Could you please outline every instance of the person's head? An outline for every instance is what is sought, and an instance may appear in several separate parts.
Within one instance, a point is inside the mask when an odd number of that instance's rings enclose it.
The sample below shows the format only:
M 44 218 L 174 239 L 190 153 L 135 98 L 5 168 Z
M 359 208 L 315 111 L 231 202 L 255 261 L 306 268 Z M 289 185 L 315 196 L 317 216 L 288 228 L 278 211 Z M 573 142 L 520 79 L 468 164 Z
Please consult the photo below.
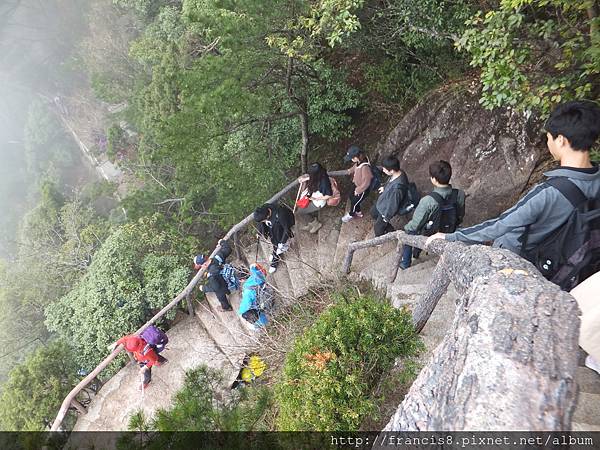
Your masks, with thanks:
M 367 157 L 365 153 L 358 146 L 352 145 L 348 149 L 344 159 L 347 162 L 361 163 L 366 161 Z
M 386 175 L 390 176 L 400 171 L 400 163 L 398 159 L 398 158 L 390 156 L 387 157 L 382 161 L 383 170 Z
M 195 270 L 199 270 L 206 261 L 207 259 L 206 255 L 202 254 L 198 254 L 200 255 L 196 255 L 193 260 L 194 264 L 194 268 Z
M 253 214 L 253 218 L 255 222 L 263 222 L 268 219 L 271 215 L 271 211 L 268 204 L 263 205 L 256 208 Z
M 600 135 L 600 107 L 597 103 L 590 101 L 570 101 L 557 106 L 548 119 L 545 125 L 548 149 L 555 159 L 559 160 L 571 152 L 589 152 Z
M 429 165 L 429 172 L 431 181 L 434 186 L 445 186 L 449 184 L 452 174 L 452 169 L 449 163 L 443 160 L 439 160 L 434 162 Z
M 320 181 L 327 176 L 327 171 L 318 163 L 312 163 L 308 168 L 307 173 L 309 176 L 308 184 L 308 188 L 310 192 L 316 192 L 319 188 Z
M 126 338 L 124 346 L 125 348 L 128 352 L 134 352 L 142 350 L 145 345 L 145 343 L 143 339 L 138 336 L 132 335 Z

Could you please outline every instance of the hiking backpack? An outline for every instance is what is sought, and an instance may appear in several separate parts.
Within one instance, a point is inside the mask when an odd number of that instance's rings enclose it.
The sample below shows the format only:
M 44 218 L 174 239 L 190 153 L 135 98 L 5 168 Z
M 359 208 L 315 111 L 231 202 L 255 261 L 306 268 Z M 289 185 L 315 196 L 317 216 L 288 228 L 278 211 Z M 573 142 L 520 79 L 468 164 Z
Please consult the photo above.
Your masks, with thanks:
M 237 269 L 230 264 L 226 263 L 222 265 L 220 273 L 225 281 L 230 292 L 232 292 L 239 289 L 240 283 L 238 276 Z
M 405 193 L 403 202 L 397 214 L 398 215 L 403 215 L 408 213 L 414 210 L 418 204 L 421 197 L 419 192 L 414 182 L 410 182 L 406 185 L 402 185 L 405 187 Z
M 369 166 L 372 174 L 372 178 L 368 189 L 372 192 L 377 190 L 381 187 L 382 183 L 383 172 L 382 169 L 376 166 L 369 163 Z
M 274 292 L 271 286 L 264 282 L 261 286 L 253 286 L 252 288 L 256 293 L 256 308 L 260 311 L 268 311 L 273 307 L 274 303 Z
M 432 192 L 429 194 L 435 201 L 439 205 L 430 222 L 431 226 L 426 228 L 424 235 L 431 235 L 438 232 L 447 233 L 453 233 L 456 229 L 459 223 L 458 203 L 457 202 L 459 189 L 452 189 L 452 193 L 445 199 L 437 192 Z
M 571 203 L 573 209 L 566 222 L 557 229 L 549 234 L 531 250 L 526 250 L 531 225 L 527 226 L 520 240 L 522 245 L 520 255 L 534 264 L 544 277 L 567 291 L 571 289 L 591 275 L 600 270 L 600 199 L 588 199 L 578 187 L 566 177 L 554 177 L 545 182 L 555 188 Z
M 148 344 L 152 346 L 160 346 L 158 345 L 165 346 L 168 342 L 168 337 L 165 332 L 153 325 L 151 325 L 143 331 L 139 336 Z

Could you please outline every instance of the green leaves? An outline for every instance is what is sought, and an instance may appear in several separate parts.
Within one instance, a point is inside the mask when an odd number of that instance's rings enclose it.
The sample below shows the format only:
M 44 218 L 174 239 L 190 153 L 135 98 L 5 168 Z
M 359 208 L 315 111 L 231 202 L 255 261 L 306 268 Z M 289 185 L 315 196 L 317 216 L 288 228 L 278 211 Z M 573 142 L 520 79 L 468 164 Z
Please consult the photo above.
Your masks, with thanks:
M 41 431 L 46 429 L 46 424 L 53 419 L 64 398 L 72 388 L 76 381 L 77 367 L 74 362 L 72 353 L 69 347 L 63 343 L 54 341 L 30 354 L 25 361 L 12 369 L 8 380 L 1 389 L 0 400 L 2 407 L 0 411 L 0 430 L 11 431 Z
M 389 305 L 371 296 L 358 296 L 351 292 L 337 295 L 337 303 L 322 313 L 313 326 L 297 340 L 292 351 L 287 355 L 282 379 L 276 387 L 276 399 L 279 407 L 278 426 L 279 431 L 353 431 L 358 430 L 362 420 L 377 409 L 370 394 L 382 375 L 390 368 L 396 357 L 414 355 L 419 348 L 419 341 L 413 329 L 410 314 L 393 308 Z
M 503 0 L 499 9 L 490 11 L 483 15 L 479 12 L 467 21 L 468 28 L 457 42 L 457 47 L 470 53 L 472 66 L 481 68 L 482 96 L 480 102 L 486 109 L 508 106 L 523 110 L 535 109 L 547 113 L 555 105 L 565 100 L 587 97 L 592 91 L 590 84 L 600 73 L 594 48 L 599 48 L 600 44 L 592 35 L 590 40 L 585 34 L 590 30 L 590 21 L 586 12 L 588 1 L 542 0 Z
M 91 369 L 103 359 L 108 345 L 120 337 L 133 332 L 153 315 L 153 311 L 161 308 L 186 286 L 190 270 L 181 259 L 182 251 L 176 246 L 177 238 L 161 228 L 156 218 L 142 220 L 119 228 L 109 236 L 95 255 L 89 270 L 71 292 L 46 308 L 46 324 L 49 330 L 57 333 L 73 345 L 76 350 L 76 359 L 83 368 Z

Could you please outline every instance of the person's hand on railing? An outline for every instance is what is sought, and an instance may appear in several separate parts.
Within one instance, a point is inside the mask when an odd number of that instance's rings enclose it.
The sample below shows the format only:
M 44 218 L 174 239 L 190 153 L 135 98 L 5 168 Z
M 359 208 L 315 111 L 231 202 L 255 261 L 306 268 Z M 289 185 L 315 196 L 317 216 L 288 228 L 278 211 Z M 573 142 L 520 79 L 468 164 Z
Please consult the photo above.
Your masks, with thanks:
M 429 237 L 426 241 L 426 247 L 428 247 L 432 242 L 436 240 L 445 239 L 446 234 L 444 233 L 438 232 Z
M 299 183 L 303 183 L 309 180 L 309 176 L 308 174 L 303 174 L 297 179 Z

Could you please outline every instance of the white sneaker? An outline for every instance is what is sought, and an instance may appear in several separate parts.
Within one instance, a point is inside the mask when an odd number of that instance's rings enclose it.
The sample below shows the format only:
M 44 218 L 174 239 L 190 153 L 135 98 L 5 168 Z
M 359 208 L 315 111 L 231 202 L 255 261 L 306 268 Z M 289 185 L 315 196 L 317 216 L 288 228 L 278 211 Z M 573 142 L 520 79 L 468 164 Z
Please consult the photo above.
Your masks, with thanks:
M 588 355 L 586 358 L 585 362 L 585 366 L 595 371 L 596 372 L 600 375 L 600 362 L 596 361 L 592 356 Z
M 273 261 L 273 254 L 270 254 L 268 259 L 270 263 L 271 262 Z
M 271 274 L 275 273 L 277 269 L 276 267 L 270 266 L 268 272 Z
M 349 214 L 345 214 L 342 218 L 342 222 L 346 223 L 352 220 L 354 217 Z

